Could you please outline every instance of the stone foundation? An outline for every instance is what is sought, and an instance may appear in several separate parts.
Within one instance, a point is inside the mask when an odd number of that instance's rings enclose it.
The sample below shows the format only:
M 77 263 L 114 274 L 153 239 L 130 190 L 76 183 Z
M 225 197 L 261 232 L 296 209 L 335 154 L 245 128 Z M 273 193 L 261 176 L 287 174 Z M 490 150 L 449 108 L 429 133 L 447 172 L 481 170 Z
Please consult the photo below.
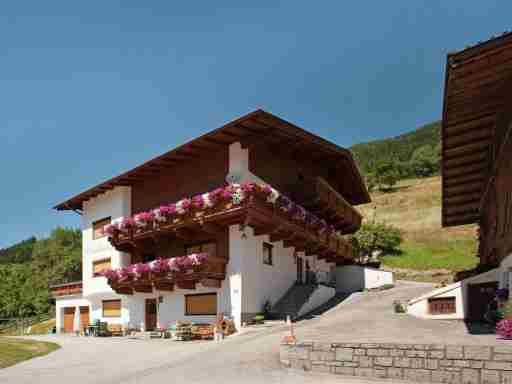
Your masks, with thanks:
M 308 371 L 328 372 L 333 374 L 368 377 L 401 379 L 416 382 L 448 383 L 455 384 L 512 384 L 512 345 L 496 346 L 457 346 L 447 345 L 360 343 L 302 343 L 294 345 L 281 345 L 280 354 L 281 363 L 286 367 Z

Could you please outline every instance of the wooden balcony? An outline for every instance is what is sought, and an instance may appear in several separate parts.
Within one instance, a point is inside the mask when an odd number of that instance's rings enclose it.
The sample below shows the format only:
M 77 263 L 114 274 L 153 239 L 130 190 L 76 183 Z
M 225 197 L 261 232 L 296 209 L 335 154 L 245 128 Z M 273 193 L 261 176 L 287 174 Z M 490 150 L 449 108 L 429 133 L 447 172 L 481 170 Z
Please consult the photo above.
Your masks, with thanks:
M 195 289 L 197 284 L 199 283 L 206 287 L 221 288 L 221 281 L 225 279 L 227 259 L 215 257 L 208 257 L 205 263 L 199 266 L 192 267 L 188 270 L 179 271 L 151 272 L 144 272 L 136 276 L 132 273 L 120 278 L 113 279 L 107 276 L 109 284 L 113 290 L 120 294 L 131 295 L 135 293 L 153 293 L 153 290 L 172 292 L 176 287 L 182 289 Z M 129 266 L 124 270 L 130 270 L 134 266 Z
M 242 231 L 249 227 L 253 229 L 255 235 L 269 235 L 270 242 L 283 241 L 284 247 L 295 247 L 296 250 L 305 252 L 309 255 L 316 255 L 320 258 L 341 264 L 352 260 L 354 256 L 351 244 L 342 237 L 332 232 L 319 218 L 304 211 L 290 210 L 283 209 L 282 204 L 286 204 L 287 199 L 271 203 L 261 189 L 257 189 L 242 201 L 236 204 L 231 201 L 221 201 L 213 207 L 195 210 L 160 221 L 152 221 L 143 227 L 133 228 L 123 231 L 116 231 L 108 238 L 116 249 L 133 254 L 139 252 L 153 243 L 157 243 L 163 238 L 178 238 L 192 241 L 221 233 L 229 226 L 239 224 Z M 319 201 L 324 201 L 325 193 Z M 325 213 L 330 206 L 326 205 Z M 333 200 L 328 194 L 326 198 Z
M 362 221 L 362 215 L 350 204 L 323 178 L 317 176 L 317 178 L 304 181 L 304 182 L 295 184 L 289 188 L 292 198 L 311 212 L 324 219 L 344 234 L 348 234 L 356 232 L 360 228 Z
M 50 286 L 50 290 L 52 294 L 53 297 L 57 297 L 73 295 L 81 295 L 82 293 L 82 281 L 78 281 L 76 282 L 66 283 L 62 284 L 52 285 Z

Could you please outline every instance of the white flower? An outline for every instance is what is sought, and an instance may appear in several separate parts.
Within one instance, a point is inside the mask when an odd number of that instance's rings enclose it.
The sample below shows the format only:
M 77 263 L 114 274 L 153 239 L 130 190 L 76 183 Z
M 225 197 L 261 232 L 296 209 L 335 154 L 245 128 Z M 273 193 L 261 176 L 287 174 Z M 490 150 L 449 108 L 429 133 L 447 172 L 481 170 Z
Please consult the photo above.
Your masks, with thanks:
M 280 195 L 278 191 L 273 188 L 269 188 L 271 189 L 271 193 L 269 194 L 267 198 L 267 202 L 274 204 L 276 202 Z
M 213 205 L 213 204 L 209 197 L 209 193 L 204 193 L 202 196 L 204 204 L 207 207 L 212 207 Z
M 165 216 L 162 215 L 160 209 L 158 208 L 156 209 L 154 209 L 153 212 L 155 216 L 155 219 L 156 221 L 165 222 L 166 220 Z
M 184 214 L 185 212 L 185 210 L 183 208 L 183 201 L 181 200 L 176 203 L 176 210 L 178 214 Z
M 233 204 L 237 205 L 241 203 L 244 200 L 245 196 L 242 190 L 240 189 L 236 189 L 232 196 L 232 200 Z

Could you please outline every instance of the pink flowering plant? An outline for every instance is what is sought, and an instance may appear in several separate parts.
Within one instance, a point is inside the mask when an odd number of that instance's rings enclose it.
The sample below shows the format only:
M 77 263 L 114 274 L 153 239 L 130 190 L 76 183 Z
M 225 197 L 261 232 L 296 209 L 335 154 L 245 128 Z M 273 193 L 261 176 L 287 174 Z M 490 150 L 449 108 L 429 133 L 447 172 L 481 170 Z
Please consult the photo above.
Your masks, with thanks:
M 505 339 L 512 339 L 512 319 L 505 319 L 500 321 L 499 321 L 497 325 L 496 326 L 496 334 L 502 338 Z

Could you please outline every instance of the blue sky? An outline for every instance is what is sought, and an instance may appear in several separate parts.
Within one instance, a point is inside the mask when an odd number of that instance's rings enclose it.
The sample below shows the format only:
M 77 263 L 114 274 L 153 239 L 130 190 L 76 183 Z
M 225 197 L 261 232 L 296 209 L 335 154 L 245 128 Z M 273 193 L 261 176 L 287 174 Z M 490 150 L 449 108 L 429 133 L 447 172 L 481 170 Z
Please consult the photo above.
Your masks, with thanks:
M 260 107 L 272 112 L 343 146 L 402 133 L 441 117 L 445 54 L 510 29 L 512 3 L 503 1 L 323 1 L 267 1 L 249 2 L 220 0 L 215 2 L 67 1 L 1 2 L 0 11 L 0 249 L 32 235 L 44 236 L 57 225 L 79 226 L 79 217 L 72 213 L 60 213 L 50 210 L 54 204 L 238 116 Z

